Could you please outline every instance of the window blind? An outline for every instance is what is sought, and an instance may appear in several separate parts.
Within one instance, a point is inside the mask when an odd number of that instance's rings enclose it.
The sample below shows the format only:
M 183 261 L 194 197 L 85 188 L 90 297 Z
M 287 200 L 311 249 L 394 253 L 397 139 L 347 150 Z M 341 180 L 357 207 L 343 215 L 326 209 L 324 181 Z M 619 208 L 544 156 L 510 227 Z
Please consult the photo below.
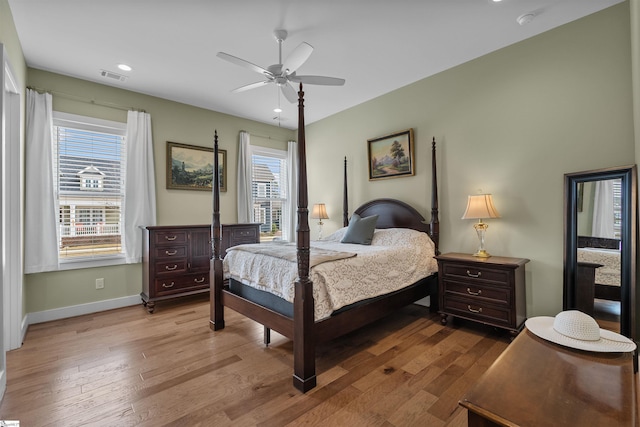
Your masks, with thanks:
M 288 200 L 287 187 L 287 167 L 286 152 L 278 150 L 268 150 L 263 151 L 254 149 L 252 157 L 252 188 L 253 210 L 253 220 L 260 223 L 261 241 L 282 238 L 283 218 L 284 208 Z
M 122 253 L 122 203 L 124 195 L 125 145 L 124 129 L 78 121 L 54 118 L 54 167 L 56 192 L 59 205 L 59 223 L 60 231 L 59 254 L 60 259 L 72 259 L 93 258 Z

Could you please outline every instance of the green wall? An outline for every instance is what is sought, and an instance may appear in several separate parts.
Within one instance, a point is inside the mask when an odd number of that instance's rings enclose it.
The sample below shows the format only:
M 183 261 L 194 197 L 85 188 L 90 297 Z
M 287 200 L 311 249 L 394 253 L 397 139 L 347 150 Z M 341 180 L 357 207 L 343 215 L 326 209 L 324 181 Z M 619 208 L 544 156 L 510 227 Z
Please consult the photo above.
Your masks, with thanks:
M 491 254 L 531 259 L 527 267 L 527 316 L 554 315 L 562 309 L 563 261 L 563 177 L 565 173 L 632 164 L 635 156 L 632 111 L 629 3 L 616 6 L 495 52 L 415 83 L 308 126 L 307 135 L 310 183 L 309 187 L 310 203 L 325 202 L 331 219 L 325 224 L 325 235 L 341 226 L 342 176 L 325 172 L 340 167 L 345 155 L 349 164 L 349 194 L 351 209 L 374 197 L 395 197 L 414 205 L 429 219 L 430 211 L 430 141 L 435 135 L 438 145 L 438 170 L 442 252 L 473 253 L 479 244 L 471 221 L 461 219 L 468 195 L 479 191 L 491 193 L 502 218 L 488 221 L 486 247 Z M 367 140 L 408 128 L 414 128 L 416 145 L 416 176 L 370 182 L 367 178 Z
M 632 113 L 629 4 L 624 3 L 451 69 L 307 126 L 310 203 L 326 202 L 331 219 L 325 223 L 325 235 L 341 226 L 342 174 L 326 173 L 328 169 L 341 168 L 344 155 L 349 161 L 350 208 L 375 197 L 395 197 L 415 205 L 429 219 L 430 140 L 434 135 L 437 139 L 442 251 L 474 252 L 478 242 L 471 221 L 461 220 L 467 196 L 480 190 L 491 193 L 502 218 L 490 221 L 486 247 L 492 254 L 527 258 L 527 315 L 552 315 L 561 310 L 562 276 L 563 173 L 634 163 L 635 156 Z M 135 93 L 36 70 L 28 70 L 28 85 L 147 110 L 152 116 L 156 164 L 158 215 L 159 224 L 208 223 L 211 213 L 209 194 L 165 189 L 165 141 L 212 146 L 213 130 L 217 128 L 223 149 L 229 150 L 229 191 L 221 197 L 223 223 L 235 221 L 235 168 L 237 135 L 241 129 L 273 139 L 253 138 L 255 144 L 284 146 L 284 141 L 296 137 L 291 131 Z M 26 313 L 137 294 L 140 288 L 140 265 L 26 275 L 25 286 Z M 367 181 L 367 139 L 413 127 L 416 141 L 416 176 L 371 182 Z M 124 122 L 125 112 L 54 96 L 54 109 Z M 105 277 L 105 291 L 93 290 L 95 277 Z
M 252 137 L 252 143 L 286 149 L 286 141 L 296 136 L 293 131 L 183 104 L 35 69 L 28 69 L 27 85 L 53 91 L 53 108 L 57 111 L 126 122 L 126 110 L 107 107 L 98 104 L 112 104 L 146 110 L 151 116 L 154 150 L 156 183 L 157 217 L 158 225 L 206 224 L 211 222 L 212 200 L 210 192 L 166 189 L 166 142 L 170 141 L 212 148 L 214 131 L 218 132 L 220 148 L 227 150 L 228 174 L 227 192 L 221 194 L 221 222 L 235 222 L 237 217 L 236 196 L 236 172 L 238 135 L 241 129 L 261 137 Z M 58 308 L 135 295 L 140 294 L 142 277 L 141 264 L 95 268 L 26 275 L 24 290 L 27 314 Z M 95 278 L 105 278 L 105 289 L 95 290 Z

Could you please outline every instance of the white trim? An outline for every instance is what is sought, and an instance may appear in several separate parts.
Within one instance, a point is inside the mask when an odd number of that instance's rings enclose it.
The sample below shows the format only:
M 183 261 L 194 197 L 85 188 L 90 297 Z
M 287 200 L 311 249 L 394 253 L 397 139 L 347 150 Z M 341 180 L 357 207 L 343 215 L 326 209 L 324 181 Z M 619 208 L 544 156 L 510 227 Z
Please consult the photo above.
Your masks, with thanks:
M 60 259 L 58 271 L 81 269 L 110 266 L 122 265 L 126 264 L 126 259 L 123 253 L 116 256 L 106 256 L 103 258 L 94 258 L 90 259 L 86 258 L 82 260 L 76 260 Z
M 102 132 L 116 134 L 122 136 L 126 136 L 126 123 L 101 119 L 87 116 L 75 115 L 75 114 L 53 111 L 53 120 L 54 126 L 64 126 L 96 132 Z
M 281 159 L 287 160 L 287 150 L 273 148 L 253 145 L 251 147 L 251 155 L 261 155 L 267 157 L 273 157 Z
M 77 305 L 37 312 L 27 313 L 27 325 L 40 323 L 72 317 L 99 312 L 141 304 L 141 298 L 139 294 L 130 296 L 84 304 Z

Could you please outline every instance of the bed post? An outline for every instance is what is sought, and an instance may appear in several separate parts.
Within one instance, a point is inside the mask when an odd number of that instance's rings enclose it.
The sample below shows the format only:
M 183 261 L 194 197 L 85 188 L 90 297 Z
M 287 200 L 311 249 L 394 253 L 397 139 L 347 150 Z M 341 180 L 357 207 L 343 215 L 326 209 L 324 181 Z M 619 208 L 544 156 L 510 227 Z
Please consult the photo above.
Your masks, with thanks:
M 214 156 L 213 163 L 214 167 L 213 174 L 213 211 L 211 237 L 212 239 L 212 257 L 210 265 L 210 328 L 214 330 L 219 330 L 224 328 L 224 307 L 222 303 L 223 275 L 223 271 L 222 260 L 220 252 L 221 228 L 219 211 L 220 207 L 219 194 L 219 153 L 217 129 L 214 135 Z
M 314 325 L 315 321 L 313 291 L 313 285 L 309 277 L 310 235 L 308 220 L 308 205 L 307 182 L 305 136 L 304 111 L 304 95 L 302 83 L 298 93 L 298 110 L 299 114 L 298 133 L 298 160 L 299 164 L 298 173 L 297 249 L 298 278 L 295 283 L 293 339 L 294 365 L 293 386 L 304 393 L 316 386 L 315 361 L 315 348 Z
M 436 158 L 436 142 L 435 137 L 433 137 L 432 148 L 432 177 L 431 181 L 432 183 L 431 216 L 430 228 L 429 233 L 435 245 L 436 249 L 436 254 L 439 254 L 439 235 L 438 198 L 437 181 Z
M 344 178 L 343 183 L 344 181 L 343 196 L 343 225 L 344 227 L 348 226 L 349 219 L 348 212 L 348 197 L 347 174 L 347 158 L 345 155 L 344 162 Z

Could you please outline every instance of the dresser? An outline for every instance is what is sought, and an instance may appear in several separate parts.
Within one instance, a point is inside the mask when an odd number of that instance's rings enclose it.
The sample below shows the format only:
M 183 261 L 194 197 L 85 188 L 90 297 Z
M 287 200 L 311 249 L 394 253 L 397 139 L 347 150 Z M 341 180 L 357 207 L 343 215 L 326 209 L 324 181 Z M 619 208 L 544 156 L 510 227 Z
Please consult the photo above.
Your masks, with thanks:
M 524 325 L 526 319 L 525 278 L 525 266 L 529 259 L 493 256 L 489 258 L 481 258 L 459 253 L 448 253 L 437 256 L 439 274 L 439 304 L 442 324 L 447 324 L 447 317 L 450 315 L 509 330 L 513 336 L 517 335 Z
M 227 248 L 242 244 L 260 243 L 260 232 L 259 228 L 262 223 L 243 223 L 241 224 L 222 224 L 221 249 L 221 257 L 225 256 Z
M 190 225 L 188 226 L 150 226 L 142 228 L 143 236 L 143 288 L 141 294 L 141 298 L 149 313 L 153 313 L 157 301 L 190 295 L 209 292 L 209 277 L 211 253 L 211 225 Z M 259 224 L 222 224 L 221 254 L 223 255 L 228 247 L 243 243 L 259 243 Z
M 633 353 L 596 353 L 572 349 L 543 340 L 525 328 L 494 363 L 478 380 L 460 401 L 460 405 L 468 409 L 468 427 L 510 426 L 561 427 L 588 426 L 638 426 L 637 385 L 633 369 Z

